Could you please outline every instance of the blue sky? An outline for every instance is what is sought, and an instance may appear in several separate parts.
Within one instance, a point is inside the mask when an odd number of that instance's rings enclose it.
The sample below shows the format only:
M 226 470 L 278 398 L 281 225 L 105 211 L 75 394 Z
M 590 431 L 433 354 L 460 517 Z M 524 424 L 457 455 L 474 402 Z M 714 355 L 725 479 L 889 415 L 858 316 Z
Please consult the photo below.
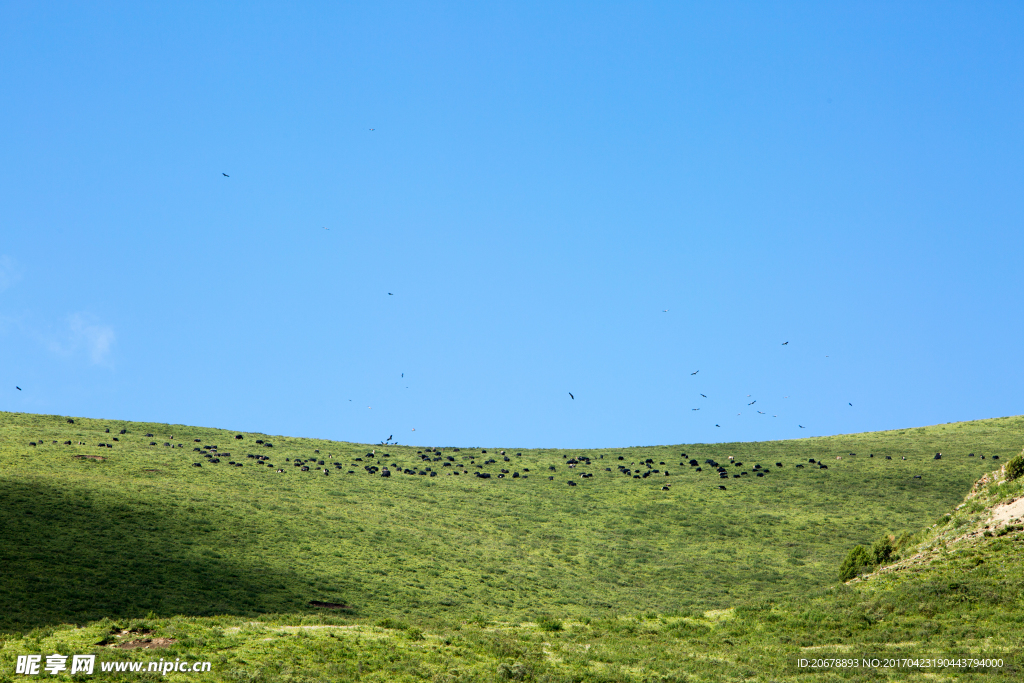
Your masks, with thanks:
M 1024 103 L 1023 7 L 1014 3 L 170 3 L 2 3 L 0 20 L 0 410 L 179 423 L 367 442 L 386 439 L 421 445 L 592 447 L 773 439 L 885 429 L 1016 414 L 1022 410 Z

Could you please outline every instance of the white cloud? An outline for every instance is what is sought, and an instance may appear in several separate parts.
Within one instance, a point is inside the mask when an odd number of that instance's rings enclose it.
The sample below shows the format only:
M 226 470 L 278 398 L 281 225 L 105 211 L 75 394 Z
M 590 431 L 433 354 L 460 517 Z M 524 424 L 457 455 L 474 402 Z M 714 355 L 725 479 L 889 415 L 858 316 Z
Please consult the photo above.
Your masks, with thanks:
M 71 356 L 81 351 L 85 353 L 94 364 L 104 364 L 107 360 L 116 337 L 112 327 L 98 322 L 94 316 L 84 313 L 76 313 L 68 316 L 68 333 L 65 341 L 51 340 L 45 343 L 51 352 L 64 356 Z
M 23 272 L 14 259 L 6 255 L 0 255 L 0 292 L 4 291 L 16 282 L 20 280 Z
M 89 320 L 82 314 L 73 314 L 69 322 L 73 338 L 77 344 L 83 345 L 92 362 L 98 364 L 105 360 L 115 339 L 115 335 L 112 327 L 95 323 Z

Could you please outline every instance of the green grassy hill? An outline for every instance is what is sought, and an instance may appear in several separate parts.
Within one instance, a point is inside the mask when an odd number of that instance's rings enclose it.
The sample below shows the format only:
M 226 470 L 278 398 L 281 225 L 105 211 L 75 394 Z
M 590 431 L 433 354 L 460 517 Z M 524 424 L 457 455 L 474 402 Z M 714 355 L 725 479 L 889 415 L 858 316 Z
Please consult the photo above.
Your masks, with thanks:
M 704 680 L 781 679 L 786 662 L 804 648 L 907 638 L 935 642 L 947 627 L 959 629 L 951 640 L 967 643 L 968 630 L 1021 614 L 1010 583 L 988 592 L 996 616 L 976 622 L 949 619 L 948 596 L 937 592 L 929 617 L 916 588 L 878 589 L 878 579 L 847 588 L 837 582 L 838 568 L 851 546 L 941 523 L 978 478 L 1021 450 L 1024 418 L 1014 417 L 886 432 L 765 443 L 707 444 L 585 451 L 506 449 L 466 450 L 371 446 L 179 426 L 2 413 L 0 421 L 0 631 L 11 634 L 0 651 L 1 682 L 14 654 L 77 643 L 85 652 L 96 643 L 134 637 L 121 631 L 147 629 L 179 641 L 159 656 L 205 653 L 216 665 L 215 680 Z M 726 466 L 727 482 L 704 462 L 709 459 Z M 218 455 L 207 458 L 192 449 L 216 445 Z M 346 605 L 348 609 L 324 610 L 312 601 Z M 1019 636 L 1001 635 L 1007 647 L 1019 647 Z

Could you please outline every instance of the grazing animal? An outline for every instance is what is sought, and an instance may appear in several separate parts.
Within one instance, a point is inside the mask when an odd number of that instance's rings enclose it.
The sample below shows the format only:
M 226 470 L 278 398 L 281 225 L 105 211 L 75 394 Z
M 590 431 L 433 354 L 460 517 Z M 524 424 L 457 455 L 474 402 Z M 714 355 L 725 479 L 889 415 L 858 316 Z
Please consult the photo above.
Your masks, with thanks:
M 720 485 L 719 487 L 718 485 L 718 489 L 723 491 L 727 490 L 725 486 Z

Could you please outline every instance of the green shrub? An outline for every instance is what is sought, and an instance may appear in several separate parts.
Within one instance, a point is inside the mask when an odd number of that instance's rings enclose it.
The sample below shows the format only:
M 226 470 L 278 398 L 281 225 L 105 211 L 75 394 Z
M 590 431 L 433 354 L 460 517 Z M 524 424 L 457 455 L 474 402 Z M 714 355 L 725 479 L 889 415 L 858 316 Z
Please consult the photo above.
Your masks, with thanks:
M 548 617 L 540 617 L 537 622 L 538 626 L 541 630 L 551 632 L 563 630 L 563 625 L 561 621 Z
M 862 545 L 857 545 L 849 553 L 840 568 L 840 579 L 845 582 L 857 576 L 866 568 L 871 566 L 872 562 L 867 550 Z
M 400 630 L 404 630 L 409 628 L 407 624 L 404 623 L 391 618 L 385 618 L 376 622 L 375 626 L 382 628 Z
M 891 562 L 895 558 L 896 550 L 893 540 L 889 535 L 885 535 L 875 543 L 872 549 L 873 560 L 873 564 L 877 566 Z
M 1006 466 L 1006 481 L 1012 481 L 1024 475 L 1024 452 L 1022 452 L 1009 461 Z
M 500 680 L 513 680 L 518 681 L 527 680 L 530 676 L 530 669 L 521 663 L 516 662 L 512 664 L 503 663 L 498 666 L 497 674 Z

